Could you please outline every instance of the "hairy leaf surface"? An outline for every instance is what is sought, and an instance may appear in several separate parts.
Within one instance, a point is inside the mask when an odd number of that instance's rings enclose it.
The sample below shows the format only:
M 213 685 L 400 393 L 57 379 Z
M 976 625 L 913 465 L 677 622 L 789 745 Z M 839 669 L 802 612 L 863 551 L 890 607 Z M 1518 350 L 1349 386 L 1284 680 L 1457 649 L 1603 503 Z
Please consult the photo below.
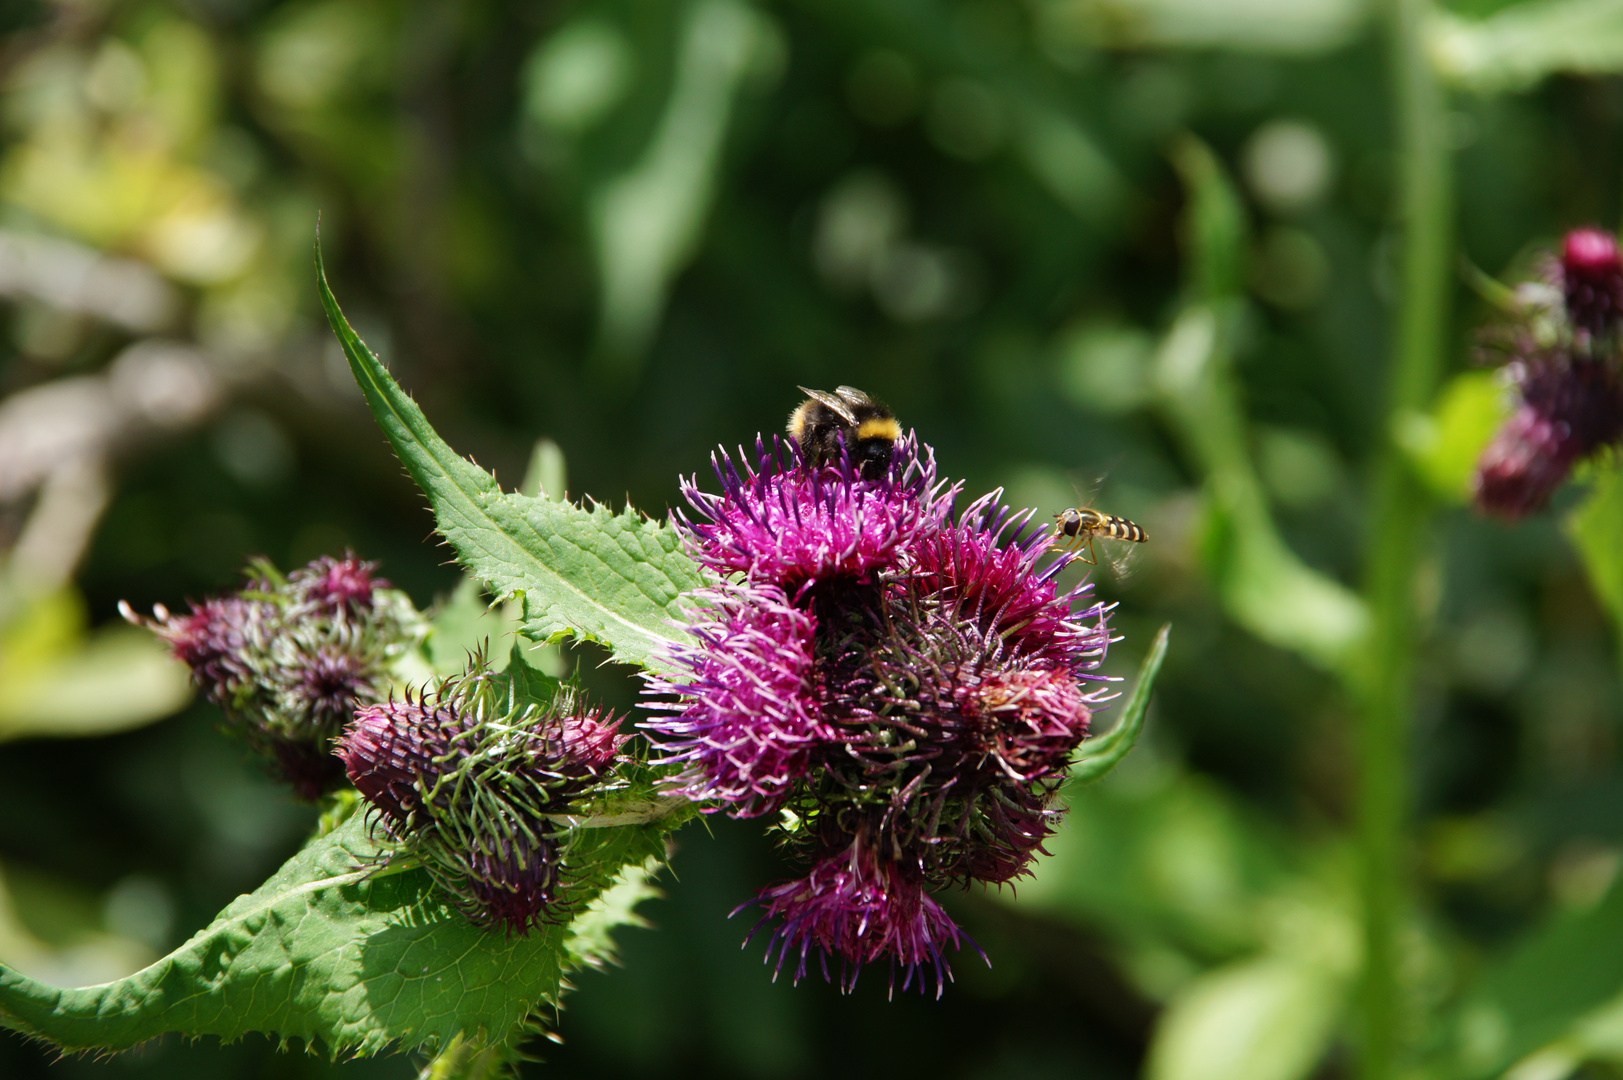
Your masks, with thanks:
M 122 980 L 82 989 L 57 989 L 0 966 L 0 1023 L 67 1049 L 123 1049 L 168 1032 L 236 1038 L 252 1030 L 319 1044 L 333 1053 L 374 1054 L 394 1044 L 403 1049 L 443 1047 L 460 1033 L 482 1042 L 501 1043 L 537 1008 L 557 1000 L 567 970 L 602 963 L 612 948 L 611 928 L 635 920 L 634 904 L 651 893 L 647 875 L 664 855 L 663 822 L 579 830 L 569 856 L 583 879 L 573 894 L 577 914 L 571 922 L 541 926 L 525 937 L 477 928 L 440 898 L 423 869 L 372 873 L 383 848 L 359 813 L 333 832 L 312 842 L 253 894 L 237 898 L 214 922 L 166 958 Z

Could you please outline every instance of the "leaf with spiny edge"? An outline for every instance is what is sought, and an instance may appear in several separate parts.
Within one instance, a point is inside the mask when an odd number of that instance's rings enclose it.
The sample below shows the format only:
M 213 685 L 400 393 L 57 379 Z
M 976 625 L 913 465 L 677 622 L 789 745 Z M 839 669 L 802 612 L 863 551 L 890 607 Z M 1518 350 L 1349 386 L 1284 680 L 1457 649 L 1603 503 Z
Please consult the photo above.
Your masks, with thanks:
M 443 900 L 421 868 L 375 869 L 387 845 L 373 834 L 365 814 L 357 814 L 333 832 L 313 841 L 253 894 L 237 898 L 206 928 L 166 958 L 122 980 L 81 989 L 56 988 L 0 965 L 0 1024 L 67 1050 L 123 1050 L 169 1032 L 234 1039 L 253 1031 L 321 1046 L 334 1055 L 371 1055 L 393 1048 L 439 1050 L 460 1036 L 494 1046 L 524 1033 L 526 1018 L 559 1002 L 569 970 L 602 964 L 613 955 L 612 929 L 639 922 L 634 905 L 655 893 L 648 881 L 665 856 L 664 832 L 680 815 L 633 825 L 578 829 L 567 856 L 578 878 L 570 893 L 575 917 L 519 936 L 475 926 Z
M 662 647 L 679 638 L 684 595 L 701 584 L 698 568 L 684 552 L 675 530 L 629 508 L 618 515 L 599 503 L 589 507 L 502 491 L 492 475 L 455 452 L 434 430 L 421 410 L 349 325 L 329 287 L 317 241 L 316 256 L 319 291 L 328 317 L 376 420 L 412 477 L 428 496 L 440 531 L 468 571 L 488 583 L 498 597 L 520 599 L 524 612 L 523 634 L 537 641 L 554 641 L 577 635 L 607 645 L 616 661 L 657 667 Z

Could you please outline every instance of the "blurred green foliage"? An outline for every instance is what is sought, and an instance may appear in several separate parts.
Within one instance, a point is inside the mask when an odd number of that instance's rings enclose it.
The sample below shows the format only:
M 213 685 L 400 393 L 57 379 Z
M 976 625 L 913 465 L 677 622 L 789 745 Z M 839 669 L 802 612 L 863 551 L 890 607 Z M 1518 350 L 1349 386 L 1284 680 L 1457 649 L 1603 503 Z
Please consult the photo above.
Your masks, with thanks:
M 1380 428 L 1394 273 L 1392 118 L 1371 6 L 1358 0 L 958 0 L 509 4 L 495 0 L 61 0 L 0 10 L 0 543 L 0 959 L 62 984 L 99 983 L 169 950 L 278 866 L 313 823 L 195 708 L 153 724 L 179 704 L 173 670 L 118 637 L 116 602 L 176 604 L 224 587 L 251 553 L 289 565 L 352 545 L 424 605 L 458 585 L 419 494 L 386 448 L 320 315 L 310 254 L 317 214 L 345 309 L 450 441 L 511 485 L 530 472 L 550 496 L 587 494 L 660 514 L 711 450 L 778 429 L 802 386 L 858 385 L 885 398 L 937 451 L 945 472 L 1049 513 L 1091 499 L 1150 532 L 1127 577 L 1097 573 L 1123 635 L 1108 670 L 1129 676 L 1162 621 L 1178 625 L 1143 741 L 1117 775 L 1082 793 L 1037 880 L 954 906 L 995 964 L 964 956 L 945 1001 L 883 1001 L 882 977 L 845 999 L 822 984 L 772 985 L 729 910 L 783 870 L 755 828 L 722 820 L 681 834 L 668 898 L 642 908 L 657 931 L 621 933 L 623 967 L 581 976 L 536 1075 L 1265 1077 L 1340 1075 L 1360 957 L 1350 852 L 1353 711 L 1333 675 L 1358 628 L 1367 477 Z M 1546 515 L 1509 530 L 1463 508 L 1464 478 L 1504 405 L 1476 361 L 1473 328 L 1495 315 L 1461 279 L 1448 386 L 1395 433 L 1447 511 L 1434 545 L 1424 549 L 1414 854 L 1418 907 L 1404 933 L 1411 1042 L 1428 1075 L 1608 1076 L 1620 1069 L 1623 814 L 1620 489 L 1615 463 L 1600 463 Z M 1432 54 L 1451 83 L 1461 256 L 1510 280 L 1571 225 L 1620 220 L 1623 23 L 1612 0 L 1461 0 L 1436 13 Z M 11 1035 L 0 1038 L 0 1076 L 407 1076 L 402 1059 L 331 1064 L 253 1039 L 229 1046 L 166 1040 L 112 1060 L 56 1062 Z M 625 706 L 636 687 L 589 646 L 570 650 L 598 692 Z M 488 634 L 504 641 L 518 613 L 492 612 Z

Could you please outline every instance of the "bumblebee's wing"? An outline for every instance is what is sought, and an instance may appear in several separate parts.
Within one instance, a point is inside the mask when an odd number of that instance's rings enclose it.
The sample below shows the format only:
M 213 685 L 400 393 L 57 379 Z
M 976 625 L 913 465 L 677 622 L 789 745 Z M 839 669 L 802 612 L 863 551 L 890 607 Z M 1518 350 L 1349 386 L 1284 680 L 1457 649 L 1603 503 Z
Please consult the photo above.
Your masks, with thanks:
M 834 393 L 851 407 L 864 406 L 871 406 L 876 404 L 872 398 L 864 392 L 848 385 L 838 386 Z
M 857 422 L 847 401 L 842 398 L 826 392 L 799 387 L 800 390 L 811 398 L 829 408 L 847 422 L 853 424 Z M 849 387 L 841 387 L 841 391 L 849 390 Z M 860 395 L 860 391 L 855 392 Z

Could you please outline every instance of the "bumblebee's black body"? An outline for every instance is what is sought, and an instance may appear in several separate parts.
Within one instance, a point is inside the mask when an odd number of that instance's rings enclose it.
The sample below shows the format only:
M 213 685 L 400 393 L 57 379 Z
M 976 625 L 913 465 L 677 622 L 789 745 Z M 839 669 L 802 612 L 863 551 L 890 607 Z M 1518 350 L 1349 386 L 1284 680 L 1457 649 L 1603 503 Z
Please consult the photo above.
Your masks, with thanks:
M 1147 534 L 1139 525 L 1123 517 L 1105 514 L 1092 509 L 1070 508 L 1055 516 L 1057 536 L 1063 537 L 1067 550 L 1079 552 L 1085 548 L 1088 554 L 1078 556 L 1083 563 L 1096 564 L 1093 546 L 1094 538 L 1099 537 L 1141 543 L 1147 540 Z
M 878 479 L 888 471 L 896 442 L 901 435 L 899 424 L 887 406 L 851 386 L 841 386 L 833 393 L 799 388 L 809 396 L 790 416 L 787 428 L 789 436 L 799 445 L 808 464 L 815 468 L 840 461 L 842 441 L 852 466 L 866 479 Z

